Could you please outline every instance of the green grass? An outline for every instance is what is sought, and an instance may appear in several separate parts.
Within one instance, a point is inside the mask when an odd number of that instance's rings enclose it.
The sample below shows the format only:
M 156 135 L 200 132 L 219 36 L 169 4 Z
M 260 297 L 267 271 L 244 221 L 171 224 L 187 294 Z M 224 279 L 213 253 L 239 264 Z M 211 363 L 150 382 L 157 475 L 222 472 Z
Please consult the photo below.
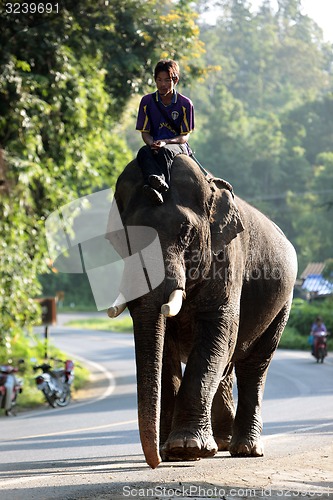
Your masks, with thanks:
M 23 392 L 17 396 L 17 404 L 16 408 L 18 411 L 22 408 L 23 409 L 31 409 L 39 406 L 45 403 L 45 399 L 41 391 L 38 390 L 35 381 L 33 377 L 27 376 L 23 376 Z
M 125 316 L 126 317 L 115 319 L 93 319 L 95 318 L 80 320 L 73 320 L 66 323 L 65 326 L 76 328 L 88 329 L 95 330 L 103 330 L 117 332 L 123 332 L 128 333 L 133 331 L 133 326 L 131 317 Z

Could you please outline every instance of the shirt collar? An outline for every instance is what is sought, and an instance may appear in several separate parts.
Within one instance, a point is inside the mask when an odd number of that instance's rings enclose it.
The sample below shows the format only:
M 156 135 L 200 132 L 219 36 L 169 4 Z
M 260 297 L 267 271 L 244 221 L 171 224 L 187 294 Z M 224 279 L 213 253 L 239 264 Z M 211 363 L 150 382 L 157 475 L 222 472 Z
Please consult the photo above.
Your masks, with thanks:
M 177 92 L 174 88 L 172 99 L 170 104 L 175 104 L 177 101 Z M 160 96 L 158 92 L 158 90 L 156 90 L 155 94 L 155 98 L 157 102 L 161 102 L 162 103 Z

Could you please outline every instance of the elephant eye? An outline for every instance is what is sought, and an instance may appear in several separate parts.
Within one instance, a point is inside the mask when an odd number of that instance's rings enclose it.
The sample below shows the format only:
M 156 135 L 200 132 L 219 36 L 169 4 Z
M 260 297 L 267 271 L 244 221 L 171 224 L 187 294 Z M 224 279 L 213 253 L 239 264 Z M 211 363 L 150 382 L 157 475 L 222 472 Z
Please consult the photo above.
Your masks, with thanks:
M 178 239 L 179 245 L 183 247 L 187 247 L 190 244 L 194 237 L 195 233 L 195 228 L 191 225 L 188 223 L 182 223 L 179 234 L 178 235 Z

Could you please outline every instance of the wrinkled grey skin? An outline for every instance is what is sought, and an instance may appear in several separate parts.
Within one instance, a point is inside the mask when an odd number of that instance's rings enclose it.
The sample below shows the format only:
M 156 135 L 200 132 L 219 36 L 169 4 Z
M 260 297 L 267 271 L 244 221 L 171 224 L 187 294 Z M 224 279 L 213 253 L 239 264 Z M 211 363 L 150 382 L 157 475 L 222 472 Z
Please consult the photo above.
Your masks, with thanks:
M 154 469 L 163 460 L 192 460 L 213 455 L 219 450 L 229 450 L 232 456 L 261 456 L 263 452 L 260 436 L 262 428 L 261 405 L 267 370 L 288 318 L 297 268 L 297 261 L 294 249 L 278 227 L 260 212 L 222 187 L 214 191 L 197 166 L 190 158 L 182 155 L 176 158 L 173 166 L 171 187 L 162 206 L 153 207 L 143 194 L 141 172 L 134 161 L 128 165 L 118 179 L 115 196 L 124 226 L 151 226 L 158 231 L 165 261 L 166 277 L 162 284 L 148 294 L 128 303 L 128 308 L 133 319 L 137 369 L 138 413 L 141 442 L 147 463 Z M 178 315 L 167 319 L 160 313 L 161 306 L 175 288 L 184 290 L 185 299 Z M 238 404 L 235 412 L 232 391 L 234 370 L 237 378 Z M 181 362 L 186 363 L 186 370 L 182 376 Z M 108 236 L 114 244 L 112 233 Z

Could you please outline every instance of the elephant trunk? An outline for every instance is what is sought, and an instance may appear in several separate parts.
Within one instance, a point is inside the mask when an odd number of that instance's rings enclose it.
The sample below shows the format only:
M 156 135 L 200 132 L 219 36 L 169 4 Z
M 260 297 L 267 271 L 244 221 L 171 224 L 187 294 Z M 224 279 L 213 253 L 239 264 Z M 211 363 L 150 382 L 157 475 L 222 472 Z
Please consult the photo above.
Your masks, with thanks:
M 141 443 L 147 464 L 152 468 L 156 468 L 161 461 L 159 450 L 159 434 L 161 387 L 162 361 L 163 352 L 165 327 L 165 321 L 163 315 L 157 312 L 153 314 L 149 311 L 143 312 L 141 308 L 133 317 L 136 358 L 137 372 L 138 414 L 138 419 Z

